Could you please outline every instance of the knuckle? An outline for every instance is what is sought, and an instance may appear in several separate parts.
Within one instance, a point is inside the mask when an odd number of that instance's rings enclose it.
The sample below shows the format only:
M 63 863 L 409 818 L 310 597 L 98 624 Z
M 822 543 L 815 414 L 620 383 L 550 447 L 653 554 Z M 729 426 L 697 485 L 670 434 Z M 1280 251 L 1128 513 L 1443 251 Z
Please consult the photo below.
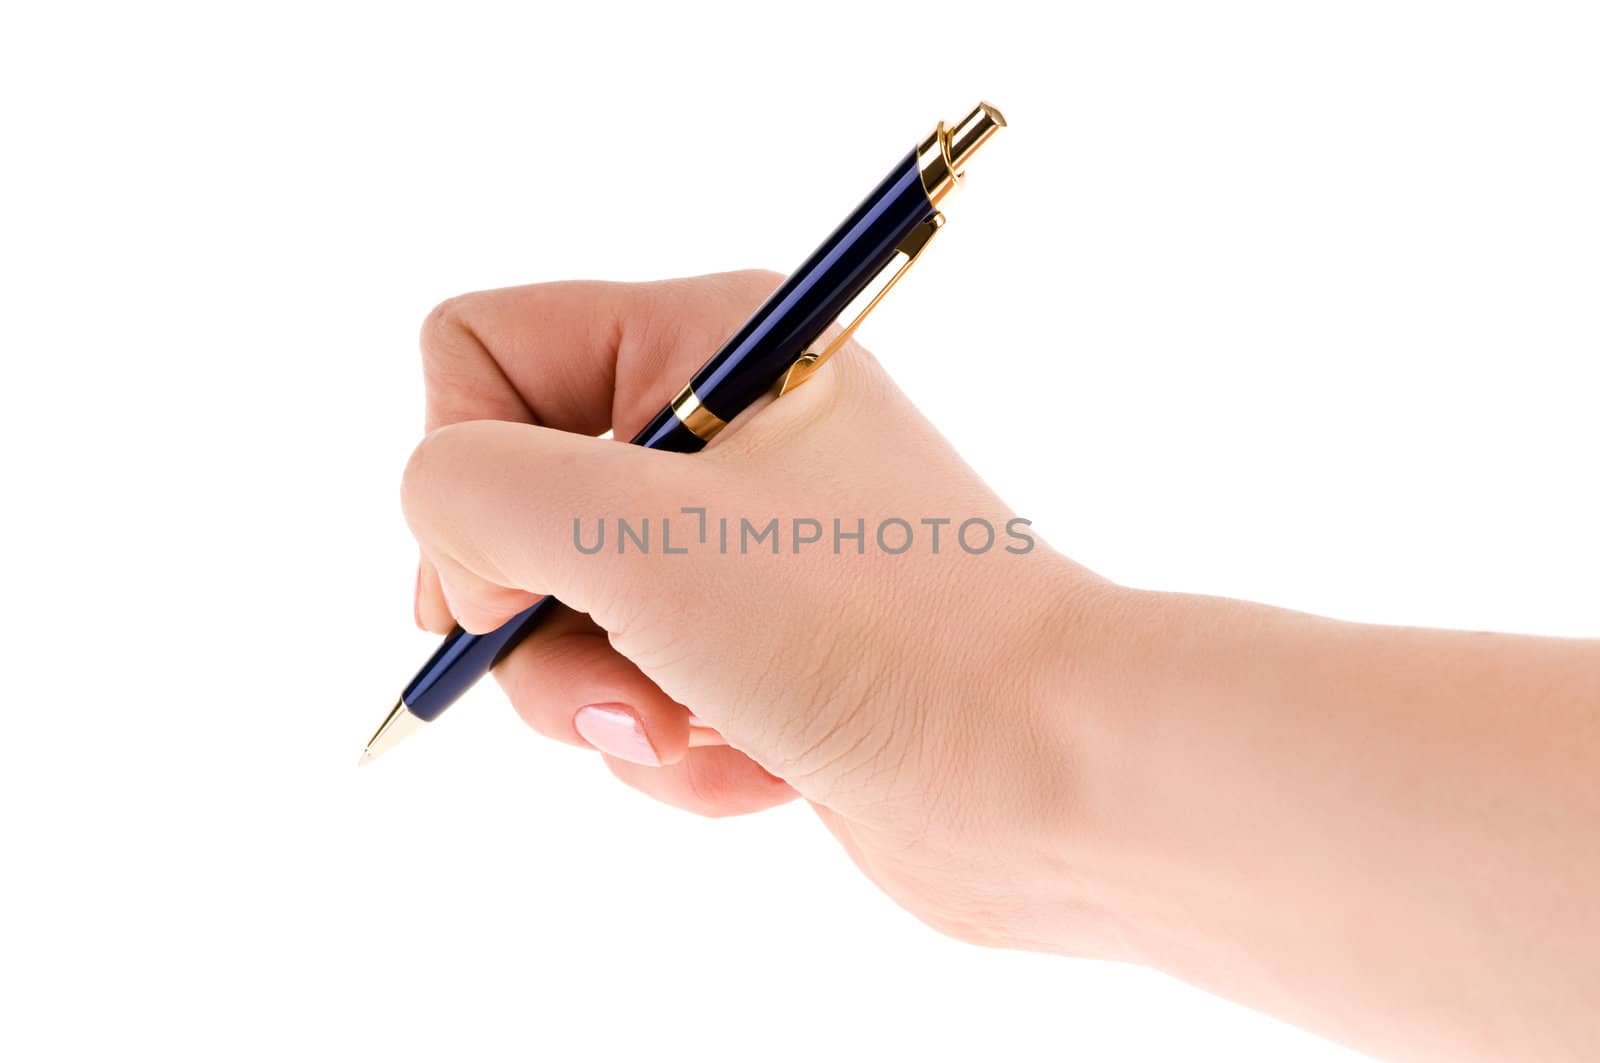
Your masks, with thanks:
M 715 815 L 722 813 L 737 795 L 737 788 L 729 774 L 721 768 L 719 761 L 702 758 L 689 758 L 688 763 L 687 782 L 689 791 L 696 804 L 696 810 L 704 814 Z
M 778 779 L 751 772 L 749 763 L 741 758 L 727 755 L 691 756 L 684 762 L 687 766 L 688 810 L 707 817 L 723 817 L 748 814 L 770 806 L 785 785 Z M 715 751 L 720 755 L 727 751 Z
M 445 425 L 429 433 L 414 448 L 403 471 L 401 481 L 401 497 L 402 509 L 415 531 L 419 528 L 418 520 L 425 512 L 425 503 L 432 484 L 439 478 L 440 470 L 448 465 L 451 455 L 459 448 L 464 437 L 470 430 L 470 422 Z
M 480 579 L 470 584 L 462 596 L 464 600 L 463 607 L 483 631 L 493 630 L 527 607 L 529 597 L 528 592 L 515 588 L 502 586 Z
M 544 737 L 577 743 L 577 737 L 571 726 L 570 717 L 562 719 L 539 682 L 540 670 L 527 668 L 519 668 L 506 671 L 496 670 L 500 682 L 515 712 L 530 729 Z
M 437 461 L 439 446 L 439 437 L 450 429 L 444 428 L 428 434 L 413 448 L 402 474 L 402 498 L 410 512 L 410 503 L 415 501 L 419 493 L 419 489 L 427 482 Z
M 746 269 L 724 275 L 728 285 L 740 303 L 756 304 L 770 295 L 785 279 L 784 275 L 775 271 L 764 269 Z
M 435 363 L 449 350 L 452 341 L 470 333 L 467 312 L 474 293 L 467 293 L 449 298 L 436 305 L 425 317 L 420 329 L 419 341 L 425 364 Z
M 603 638 L 586 631 L 557 632 L 551 637 L 529 639 L 517 648 L 495 672 L 515 710 L 530 727 L 542 735 L 586 747 L 573 726 L 573 716 L 580 705 L 597 700 L 592 683 L 598 678 L 602 683 L 606 650 Z
M 784 274 L 770 269 L 758 268 L 741 271 L 739 275 L 756 290 L 769 291 L 781 283 L 785 278 Z
M 569 719 L 560 719 L 553 705 L 528 688 L 528 684 L 521 684 L 507 692 L 515 712 L 529 728 L 543 737 L 574 743 L 578 741 Z

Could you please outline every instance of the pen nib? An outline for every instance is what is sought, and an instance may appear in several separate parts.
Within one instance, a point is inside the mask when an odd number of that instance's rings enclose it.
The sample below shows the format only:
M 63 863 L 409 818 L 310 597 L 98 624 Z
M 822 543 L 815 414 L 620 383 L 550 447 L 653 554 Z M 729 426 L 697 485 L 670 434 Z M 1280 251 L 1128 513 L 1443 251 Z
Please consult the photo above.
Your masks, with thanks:
M 358 767 L 364 766 L 377 758 L 421 728 L 425 722 L 411 712 L 401 698 L 395 705 L 369 741 L 358 763 Z

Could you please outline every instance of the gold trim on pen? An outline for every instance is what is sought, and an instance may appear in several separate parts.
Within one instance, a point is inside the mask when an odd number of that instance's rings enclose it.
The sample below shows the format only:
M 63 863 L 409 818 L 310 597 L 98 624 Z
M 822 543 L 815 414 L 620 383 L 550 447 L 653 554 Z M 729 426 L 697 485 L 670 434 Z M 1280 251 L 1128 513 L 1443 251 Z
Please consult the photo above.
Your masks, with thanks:
M 358 763 L 364 766 L 422 728 L 425 722 L 411 712 L 403 699 L 400 698 L 369 741 Z
M 944 223 L 944 215 L 937 211 L 926 221 L 916 227 L 896 248 L 894 256 L 840 314 L 841 331 L 824 345 L 808 347 L 777 386 L 777 394 L 782 395 L 808 381 L 828 358 L 842 348 L 865 318 L 917 260 Z M 1000 110 L 982 101 L 952 129 L 942 122 L 917 147 L 917 162 L 924 191 L 935 206 L 956 186 L 968 161 L 1006 122 Z
M 931 203 L 936 206 L 959 182 L 967 162 L 998 129 L 1005 127 L 1006 121 L 999 110 L 986 102 L 981 103 L 952 129 L 942 122 L 917 147 L 918 164 L 924 189 Z
M 685 386 L 671 402 L 673 412 L 689 431 L 702 440 L 708 442 L 726 426 L 726 422 L 704 406 L 690 384 Z

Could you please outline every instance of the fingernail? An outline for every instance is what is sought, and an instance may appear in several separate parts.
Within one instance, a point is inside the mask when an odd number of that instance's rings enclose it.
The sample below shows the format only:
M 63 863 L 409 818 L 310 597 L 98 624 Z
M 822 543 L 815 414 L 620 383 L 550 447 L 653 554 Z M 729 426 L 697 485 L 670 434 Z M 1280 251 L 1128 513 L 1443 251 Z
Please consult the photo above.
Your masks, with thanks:
M 599 704 L 581 707 L 574 717 L 574 727 L 581 737 L 599 751 L 635 763 L 648 766 L 660 766 L 661 760 L 651 744 L 639 718 L 628 706 L 617 704 Z

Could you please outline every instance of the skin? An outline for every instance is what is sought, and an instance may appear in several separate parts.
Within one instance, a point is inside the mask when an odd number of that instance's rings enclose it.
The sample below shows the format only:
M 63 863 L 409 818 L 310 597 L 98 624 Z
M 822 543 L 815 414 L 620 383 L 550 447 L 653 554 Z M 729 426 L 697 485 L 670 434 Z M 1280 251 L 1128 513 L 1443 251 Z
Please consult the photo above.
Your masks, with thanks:
M 1355 625 L 1238 601 L 1122 589 L 1049 549 L 975 554 L 919 543 L 902 555 L 807 550 L 724 554 L 692 542 L 685 556 L 574 549 L 573 521 L 657 518 L 699 505 L 716 515 L 848 517 L 984 517 L 1000 529 L 1013 515 L 910 404 L 868 352 L 851 343 L 803 388 L 744 413 L 699 456 L 653 453 L 593 436 L 630 437 L 780 281 L 773 273 L 747 272 L 644 284 L 569 282 L 474 293 L 441 304 L 423 326 L 428 432 L 404 473 L 403 508 L 422 549 L 416 618 L 428 630 L 489 630 L 548 591 L 572 608 L 496 669 L 517 712 L 543 735 L 601 751 L 616 777 L 655 798 L 703 815 L 741 814 L 804 798 L 871 881 L 934 928 L 966 941 L 1147 964 L 1375 1055 L 1399 1060 L 1600 1059 L 1600 642 Z M 578 732 L 581 708 L 598 705 L 611 727 Z

